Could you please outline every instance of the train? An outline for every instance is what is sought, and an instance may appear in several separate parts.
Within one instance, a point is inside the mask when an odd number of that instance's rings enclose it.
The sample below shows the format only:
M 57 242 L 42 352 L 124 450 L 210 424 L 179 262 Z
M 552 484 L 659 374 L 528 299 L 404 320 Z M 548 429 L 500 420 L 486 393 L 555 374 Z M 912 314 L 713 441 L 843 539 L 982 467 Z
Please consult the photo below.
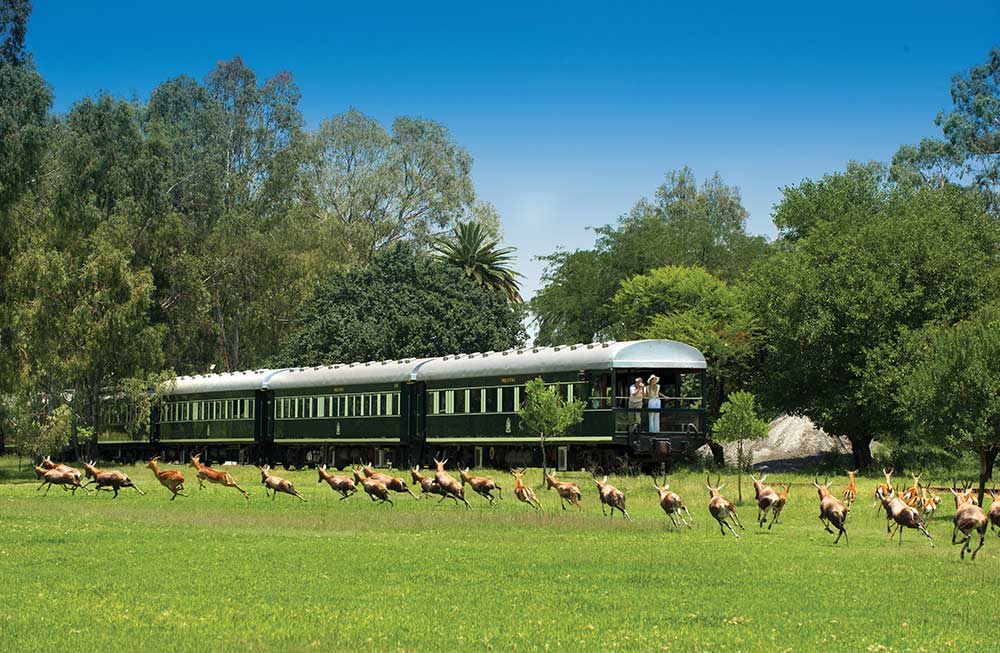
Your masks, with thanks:
M 584 401 L 583 420 L 564 435 L 546 438 L 546 465 L 558 470 L 586 468 L 618 469 L 624 466 L 658 466 L 705 443 L 706 420 L 705 389 L 706 359 L 697 348 L 673 340 L 642 340 L 514 349 L 430 357 L 181 376 L 159 387 L 146 436 L 130 437 L 119 422 L 125 421 L 129 407 L 120 407 L 97 438 L 99 456 L 128 462 L 154 455 L 185 462 L 190 454 L 201 453 L 203 461 L 282 464 L 287 467 L 326 465 L 341 469 L 364 460 L 380 466 L 428 465 L 435 456 L 468 466 L 507 468 L 542 464 L 539 438 L 520 417 L 526 382 L 539 377 L 563 399 Z M 663 397 L 659 407 L 629 407 L 628 388 L 635 378 L 659 377 Z

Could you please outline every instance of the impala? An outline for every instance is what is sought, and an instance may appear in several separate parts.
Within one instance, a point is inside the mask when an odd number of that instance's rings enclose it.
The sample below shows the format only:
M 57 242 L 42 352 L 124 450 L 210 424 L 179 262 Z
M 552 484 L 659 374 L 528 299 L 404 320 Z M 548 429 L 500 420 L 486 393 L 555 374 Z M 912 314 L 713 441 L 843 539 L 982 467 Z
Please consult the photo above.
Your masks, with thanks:
M 517 499 L 529 505 L 537 510 L 542 510 L 541 506 L 533 490 L 529 487 L 523 484 L 523 477 L 526 471 L 524 468 L 519 471 L 511 470 L 510 473 L 515 477 L 515 484 L 514 493 Z
M 237 485 L 230 473 L 216 470 L 209 466 L 201 463 L 199 455 L 190 456 L 190 466 L 197 469 L 197 475 L 200 489 L 205 489 L 204 481 L 221 485 L 225 487 L 232 487 L 239 491 L 247 501 L 251 500 L 249 494 L 243 489 Z
M 878 512 L 883 506 L 885 498 L 893 496 L 895 491 L 892 485 L 891 478 L 894 470 L 892 469 L 887 472 L 883 467 L 882 469 L 885 479 L 884 483 L 877 486 L 874 492 L 876 512 Z
M 927 538 L 933 548 L 933 539 L 927 530 L 924 522 L 917 510 L 907 505 L 897 496 L 893 494 L 885 497 L 882 502 L 887 514 L 887 530 L 890 534 L 886 542 L 890 542 L 897 533 L 899 534 L 899 544 L 902 545 L 902 533 L 904 528 L 919 529 Z M 891 524 L 894 520 L 896 525 L 894 531 Z
M 922 474 L 916 475 L 911 474 L 911 478 L 913 479 L 914 485 L 904 490 L 901 496 L 902 500 L 910 507 L 915 507 L 919 506 L 919 501 L 921 494 L 920 477 L 921 479 Z
M 93 478 L 84 487 L 88 486 L 93 483 L 96 483 L 96 489 L 99 491 L 104 488 L 110 488 L 114 493 L 113 498 L 117 498 L 120 488 L 126 487 L 130 487 L 136 490 L 140 495 L 145 494 L 129 478 L 125 473 L 115 470 L 109 471 L 101 470 L 95 467 L 96 461 L 92 461 L 84 464 L 85 475 L 89 478 Z
M 957 502 L 961 497 L 961 501 L 953 519 L 954 526 L 952 540 L 952 544 L 962 544 L 960 558 L 963 559 L 967 550 L 972 552 L 971 559 L 975 560 L 977 554 L 984 544 L 985 537 L 989 522 L 987 515 L 979 505 L 962 497 L 955 489 L 951 488 L 951 492 L 955 495 Z M 972 551 L 969 543 L 973 532 L 978 532 L 980 539 L 978 547 Z M 961 541 L 955 538 L 960 531 L 964 537 Z
M 557 481 L 554 475 L 549 474 L 545 474 L 547 490 L 555 489 L 559 495 L 562 509 L 565 510 L 565 501 L 581 510 L 580 501 L 582 494 L 577 484 L 572 482 L 563 482 Z
M 605 506 L 610 507 L 610 517 L 613 518 L 615 510 L 620 511 L 625 519 L 631 520 L 625 508 L 626 501 L 624 493 L 615 487 L 607 483 L 607 476 L 603 476 L 603 480 L 599 481 L 595 478 L 593 479 L 599 490 L 600 501 L 602 508 L 602 514 L 608 514 L 605 510 Z
M 306 499 L 297 492 L 291 482 L 280 477 L 270 474 L 270 465 L 265 465 L 259 468 L 261 475 L 261 482 L 265 487 L 265 495 L 272 493 L 272 500 L 273 502 L 279 492 L 288 494 L 296 497 L 305 503 Z
M 67 485 L 73 490 L 75 495 L 75 489 L 82 489 L 89 494 L 89 490 L 81 485 L 79 479 L 71 472 L 56 468 L 46 469 L 36 466 L 35 470 L 37 475 L 42 470 L 41 478 L 43 479 L 42 484 L 36 490 L 36 492 L 44 486 L 48 486 L 44 494 L 46 496 L 52 485 L 62 486 L 65 490 Z
M 332 475 L 327 472 L 327 467 L 325 464 L 317 468 L 318 474 L 318 483 L 326 482 L 335 492 L 339 492 L 342 495 L 340 500 L 346 499 L 357 491 L 356 484 L 354 480 L 346 476 Z
M 754 486 L 755 496 L 758 506 L 758 527 L 763 527 L 767 520 L 768 512 L 774 509 L 779 500 L 779 494 L 771 487 L 763 484 L 768 475 L 763 475 L 760 479 L 756 479 L 752 474 L 750 476 Z M 777 516 L 777 513 L 775 513 L 771 523 L 772 526 Z
M 820 500 L 820 513 L 819 518 L 828 534 L 834 532 L 830 527 L 830 523 L 839 530 L 838 534 L 833 544 L 838 543 L 841 536 L 845 537 L 845 542 L 850 543 L 845 526 L 847 511 L 846 505 L 831 494 L 829 481 L 822 484 L 818 484 L 818 478 L 814 478 L 814 485 L 817 489 Z
M 172 496 L 170 500 L 173 501 L 178 495 L 186 497 L 189 496 L 182 492 L 184 484 L 184 477 L 181 471 L 171 470 L 160 471 L 157 464 L 158 456 L 156 456 L 147 461 L 146 467 L 152 470 L 157 479 L 161 484 L 172 492 Z
M 1000 537 L 1000 493 L 991 492 L 992 499 L 994 499 L 989 509 L 988 516 L 993 529 L 995 529 L 997 536 Z
M 383 481 L 374 477 L 366 476 L 361 472 L 365 471 L 352 468 L 355 482 L 362 485 L 363 489 L 373 502 L 388 503 L 394 507 L 394 504 L 389 495 L 389 490 Z
M 675 528 L 679 528 L 677 517 L 689 528 L 693 528 L 687 519 L 691 519 L 690 515 L 681 497 L 675 493 L 669 490 L 669 484 L 665 482 L 662 486 L 658 485 L 655 477 L 652 478 L 653 486 L 659 494 L 659 503 L 664 512 L 671 520 Z
M 83 477 L 79 469 L 60 463 L 54 463 L 48 455 L 42 459 L 41 465 L 45 470 L 57 469 L 66 473 L 73 475 L 78 483 L 81 482 Z
M 745 530 L 732 503 L 719 493 L 724 485 L 724 483 L 720 483 L 721 478 L 717 478 L 717 484 L 714 488 L 710 483 L 710 477 L 706 476 L 706 487 L 709 491 L 710 495 L 709 510 L 712 515 L 720 525 L 720 530 L 724 537 L 726 533 L 724 527 L 728 527 L 734 536 L 739 540 L 739 536 L 729 521 L 734 521 L 739 526 L 741 530 Z
M 418 498 L 409 488 L 403 479 L 379 472 L 374 469 L 371 464 L 364 464 L 362 468 L 366 476 L 382 482 L 388 490 L 399 493 L 406 493 L 416 499 Z
M 858 470 L 847 470 L 847 474 L 849 478 L 849 481 L 843 493 L 843 502 L 849 510 L 851 506 L 856 499 L 857 491 L 855 484 L 855 475 Z
M 412 481 L 420 486 L 423 495 L 430 494 L 438 495 L 446 498 L 450 497 L 457 503 L 457 499 L 444 491 L 434 478 L 426 476 L 420 473 L 420 466 L 418 465 L 414 468 L 410 468 Z
M 498 497 L 502 499 L 502 488 L 495 483 L 495 481 L 487 477 L 475 476 L 470 476 L 468 466 L 464 471 L 459 468 L 460 475 L 463 488 L 468 483 L 476 493 L 488 499 L 491 506 L 495 504 L 495 499 L 491 493 L 496 489 Z
M 436 467 L 435 480 L 446 496 L 451 496 L 464 503 L 467 509 L 472 510 L 471 506 L 464 496 L 464 488 L 462 484 L 445 471 L 445 466 L 447 459 L 440 461 L 435 458 L 434 460 Z M 445 499 L 444 495 L 439 502 Z

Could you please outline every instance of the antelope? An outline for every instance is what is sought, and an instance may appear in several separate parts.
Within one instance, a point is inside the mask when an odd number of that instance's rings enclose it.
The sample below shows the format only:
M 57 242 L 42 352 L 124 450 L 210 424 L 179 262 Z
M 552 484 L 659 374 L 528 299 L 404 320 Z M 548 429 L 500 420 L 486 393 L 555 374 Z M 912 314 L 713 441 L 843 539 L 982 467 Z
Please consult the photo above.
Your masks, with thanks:
M 52 485 L 58 485 L 66 489 L 65 486 L 69 486 L 75 495 L 75 489 L 82 489 L 89 494 L 89 490 L 80 484 L 80 480 L 76 476 L 70 472 L 55 468 L 47 469 L 37 466 L 35 468 L 36 476 L 41 472 L 42 484 L 36 490 L 36 492 L 44 486 L 48 486 L 44 495 L 47 495 Z
M 335 492 L 339 492 L 342 495 L 340 500 L 346 499 L 357 491 L 356 482 L 351 478 L 346 476 L 332 475 L 327 472 L 327 467 L 325 464 L 317 468 L 318 474 L 318 483 L 326 482 Z
M 225 487 L 232 487 L 238 490 L 248 502 L 251 496 L 243 489 L 237 485 L 230 473 L 216 470 L 211 467 L 200 462 L 200 454 L 190 456 L 190 466 L 197 469 L 197 477 L 200 489 L 205 489 L 204 481 L 222 485 Z
M 922 490 L 921 498 L 919 503 L 920 511 L 924 517 L 929 518 L 936 512 L 942 500 L 941 497 L 932 491 L 928 494 L 926 485 Z
M 433 494 L 439 495 L 443 497 L 451 497 L 457 504 L 458 500 L 444 491 L 433 477 L 429 477 L 420 473 L 420 466 L 418 465 L 410 470 L 412 481 L 420 486 L 422 491 L 422 495 Z
M 389 495 L 389 490 L 383 481 L 363 474 L 363 470 L 352 468 L 355 482 L 361 485 L 364 490 L 373 502 L 388 503 L 394 507 L 394 504 Z
M 387 489 L 399 493 L 406 493 L 418 500 L 418 498 L 409 488 L 403 479 L 376 471 L 369 463 L 362 466 L 364 474 L 368 477 L 380 481 L 385 485 Z
M 753 483 L 756 499 L 758 506 L 758 527 L 763 527 L 767 520 L 768 511 L 772 511 L 779 500 L 779 495 L 771 486 L 764 485 L 767 475 L 763 475 L 760 479 L 756 479 L 751 473 L 751 479 Z M 773 525 L 777 515 L 775 514 L 770 525 Z
M 517 499 L 527 504 L 537 510 L 541 510 L 542 508 L 533 490 L 529 487 L 523 484 L 523 477 L 526 471 L 523 467 L 520 471 L 511 470 L 510 472 L 515 478 L 515 483 L 514 493 Z
M 305 503 L 306 499 L 297 492 L 291 482 L 287 480 L 271 474 L 269 465 L 265 465 L 259 468 L 261 475 L 261 482 L 265 487 L 265 494 L 271 494 L 273 502 L 279 492 L 288 494 L 296 497 Z
M 966 551 L 972 551 L 971 559 L 975 560 L 976 555 L 983 546 L 989 522 L 987 515 L 979 505 L 962 497 L 955 489 L 950 488 L 957 501 L 961 500 L 954 516 L 953 521 L 954 525 L 952 539 L 952 544 L 962 544 L 960 558 L 964 559 Z M 969 543 L 973 532 L 979 532 L 980 541 L 978 546 L 973 552 Z M 965 538 L 957 541 L 956 536 L 960 531 Z
M 784 490 L 778 493 L 778 499 L 774 504 L 772 508 L 773 516 L 771 523 L 768 527 L 769 531 L 773 524 L 777 522 L 781 512 L 787 503 L 789 493 L 791 484 L 784 484 Z
M 602 514 L 608 514 L 605 510 L 605 506 L 610 507 L 610 517 L 613 518 L 615 510 L 620 511 L 625 519 L 631 520 L 625 508 L 626 500 L 623 492 L 611 485 L 607 483 L 607 476 L 603 476 L 603 480 L 599 481 L 595 478 L 593 479 L 599 490 L 600 500 L 602 508 Z
M 907 505 L 897 495 L 893 494 L 884 498 L 882 502 L 887 514 L 887 530 L 890 534 L 887 543 L 892 541 L 893 537 L 899 532 L 899 543 L 901 546 L 903 528 L 919 529 L 927 538 L 933 548 L 933 539 L 927 530 L 924 522 L 917 510 Z M 897 525 L 893 531 L 891 524 L 893 520 Z
M 878 485 L 874 492 L 876 513 L 882 508 L 886 497 L 890 497 L 894 495 L 894 490 L 891 479 L 894 470 L 892 469 L 887 472 L 883 467 L 882 469 L 885 479 L 885 483 Z
M 156 456 L 147 461 L 146 467 L 152 470 L 159 482 L 173 493 L 170 500 L 173 501 L 178 495 L 186 497 L 189 496 L 181 492 L 184 488 L 184 477 L 182 472 L 175 470 L 170 470 L 160 471 L 157 464 L 158 456 Z
M 989 509 L 988 515 L 992 528 L 995 529 L 997 536 L 1000 537 L 1000 494 L 991 491 L 991 497 L 994 499 Z
M 843 502 L 847 508 L 849 510 L 856 499 L 857 491 L 855 484 L 855 475 L 858 470 L 847 470 L 846 472 L 849 478 L 848 484 L 844 490 L 843 495 Z
M 116 470 L 106 471 L 95 468 L 96 461 L 92 461 L 84 464 L 85 475 L 93 480 L 89 481 L 84 487 L 88 486 L 94 482 L 98 491 L 109 486 L 114 493 L 113 498 L 117 498 L 120 488 L 127 487 L 134 488 L 141 496 L 145 493 L 133 483 L 125 473 Z
M 720 525 L 720 530 L 725 537 L 725 532 L 724 527 L 728 527 L 734 536 L 739 540 L 739 536 L 731 524 L 727 520 L 734 521 L 739 526 L 741 530 L 745 530 L 732 503 L 719 493 L 725 483 L 718 483 L 721 479 L 717 477 L 717 487 L 712 487 L 710 483 L 710 477 L 706 476 L 706 487 L 710 493 L 709 511 Z
M 581 510 L 580 501 L 582 494 L 577 484 L 572 482 L 561 482 L 557 481 L 554 475 L 545 473 L 547 490 L 555 489 L 559 495 L 562 509 L 565 510 L 565 502 L 567 501 Z
M 917 507 L 919 504 L 921 486 L 919 482 L 922 474 L 916 475 L 911 474 L 914 484 L 914 485 L 904 491 L 901 496 L 902 500 L 910 507 Z
M 693 528 L 687 519 L 691 519 L 690 515 L 680 496 L 669 490 L 669 484 L 665 482 L 663 486 L 658 485 L 655 477 L 652 478 L 653 486 L 659 494 L 659 503 L 664 512 L 671 520 L 675 528 L 680 528 L 677 518 L 679 517 L 682 523 L 689 528 Z
M 472 510 L 471 506 L 464 496 L 464 488 L 462 484 L 445 471 L 444 467 L 447 462 L 447 459 L 440 461 L 435 458 L 434 460 L 436 467 L 435 479 L 444 494 L 439 502 L 444 500 L 445 496 L 451 496 L 457 500 L 463 502 L 468 510 Z
M 830 527 L 830 523 L 839 530 L 838 534 L 833 544 L 838 543 L 842 535 L 845 539 L 845 543 L 849 543 L 849 538 L 845 526 L 848 509 L 845 504 L 832 495 L 830 491 L 831 484 L 827 481 L 823 484 L 818 484 L 818 478 L 814 478 L 814 485 L 817 489 L 820 500 L 820 512 L 819 519 L 828 533 L 833 533 Z
M 54 463 L 48 455 L 42 459 L 41 465 L 45 470 L 57 469 L 64 472 L 69 473 L 75 477 L 77 483 L 81 482 L 83 477 L 79 469 L 60 463 Z
M 492 494 L 493 490 L 496 490 L 499 498 L 502 499 L 502 488 L 495 483 L 495 481 L 487 477 L 475 476 L 470 476 L 468 466 L 463 472 L 460 467 L 459 470 L 463 489 L 467 482 L 476 493 L 488 499 L 491 506 L 495 504 L 495 499 Z

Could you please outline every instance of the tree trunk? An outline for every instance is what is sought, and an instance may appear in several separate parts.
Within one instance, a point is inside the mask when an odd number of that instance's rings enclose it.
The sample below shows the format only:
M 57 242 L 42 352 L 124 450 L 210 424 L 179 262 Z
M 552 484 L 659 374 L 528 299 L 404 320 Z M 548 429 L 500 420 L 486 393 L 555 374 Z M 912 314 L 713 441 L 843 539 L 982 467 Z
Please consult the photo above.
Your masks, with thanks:
M 724 466 L 724 451 L 721 445 L 709 439 L 707 443 L 711 451 L 715 465 L 718 467 Z
M 871 436 L 848 436 L 852 446 L 853 461 L 855 469 L 866 470 L 870 468 L 872 464 L 872 458 L 870 445 L 872 440 Z
M 984 506 L 985 488 L 987 482 L 991 479 L 994 466 L 1000 447 L 995 446 L 980 451 L 980 460 L 981 464 L 978 494 L 980 506 Z
M 540 434 L 540 444 L 542 469 L 543 475 L 541 479 L 541 486 L 539 487 L 544 487 L 545 481 L 546 481 L 545 477 L 547 470 L 546 465 L 547 461 L 545 449 L 545 438 L 544 434 Z

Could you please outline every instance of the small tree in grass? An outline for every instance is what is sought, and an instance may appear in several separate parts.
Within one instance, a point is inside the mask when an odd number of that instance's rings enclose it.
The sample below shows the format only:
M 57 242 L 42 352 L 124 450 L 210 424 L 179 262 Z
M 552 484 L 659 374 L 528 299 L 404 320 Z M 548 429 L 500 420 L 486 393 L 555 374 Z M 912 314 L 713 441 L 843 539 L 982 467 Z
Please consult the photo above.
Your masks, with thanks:
M 559 395 L 555 386 L 547 386 L 541 378 L 535 378 L 525 385 L 525 399 L 519 413 L 527 428 L 538 434 L 542 460 L 543 476 L 541 482 L 545 483 L 546 461 L 545 445 L 546 439 L 563 435 L 574 426 L 582 421 L 585 403 L 579 400 L 567 401 Z
M 739 391 L 730 394 L 727 401 L 720 407 L 720 416 L 713 426 L 713 438 L 718 442 L 737 442 L 738 501 L 742 503 L 742 473 L 749 470 L 752 463 L 752 455 L 745 445 L 748 441 L 766 438 L 768 431 L 768 422 L 759 417 L 754 395 L 744 391 Z

